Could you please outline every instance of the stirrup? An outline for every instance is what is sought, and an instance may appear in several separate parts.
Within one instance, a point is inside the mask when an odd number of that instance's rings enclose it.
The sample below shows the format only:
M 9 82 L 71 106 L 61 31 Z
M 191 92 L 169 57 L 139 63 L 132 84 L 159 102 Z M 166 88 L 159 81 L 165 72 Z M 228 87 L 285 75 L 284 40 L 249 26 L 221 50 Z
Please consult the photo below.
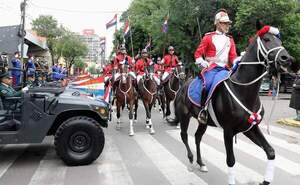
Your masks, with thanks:
M 207 110 L 208 109 L 204 108 L 199 112 L 197 119 L 201 124 L 206 124 L 207 123 L 208 115 Z

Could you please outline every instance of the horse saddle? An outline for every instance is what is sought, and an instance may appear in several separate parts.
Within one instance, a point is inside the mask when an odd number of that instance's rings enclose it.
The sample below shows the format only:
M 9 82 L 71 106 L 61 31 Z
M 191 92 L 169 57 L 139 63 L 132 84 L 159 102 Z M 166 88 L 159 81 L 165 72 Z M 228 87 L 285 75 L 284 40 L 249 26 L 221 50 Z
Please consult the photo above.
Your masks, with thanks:
M 188 87 L 188 97 L 191 102 L 200 108 L 202 104 L 203 105 L 201 102 L 205 102 L 205 106 L 208 103 L 212 96 L 217 86 L 222 82 L 229 78 L 230 74 L 231 74 L 229 70 L 223 69 L 224 70 L 220 70 L 215 73 L 210 73 L 208 72 L 204 74 L 202 78 L 198 77 L 194 78 Z M 205 93 L 205 96 L 203 96 L 203 93 Z M 203 81 L 204 78 L 204 83 Z

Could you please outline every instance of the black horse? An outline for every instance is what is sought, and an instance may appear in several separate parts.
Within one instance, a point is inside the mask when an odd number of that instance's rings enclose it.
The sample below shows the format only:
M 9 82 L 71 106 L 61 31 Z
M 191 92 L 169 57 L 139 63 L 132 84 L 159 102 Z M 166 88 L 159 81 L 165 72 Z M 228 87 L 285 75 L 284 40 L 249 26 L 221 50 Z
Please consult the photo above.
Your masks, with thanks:
M 146 112 L 146 127 L 149 128 L 149 132 L 150 134 L 154 134 L 155 132 L 152 122 L 151 117 L 151 111 L 156 99 L 157 95 L 157 85 L 154 79 L 154 66 L 152 65 L 145 67 L 145 74 L 143 78 L 139 81 L 138 86 L 138 91 L 139 95 L 143 102 Z
M 165 115 L 168 121 L 169 119 L 170 121 L 169 117 L 171 113 L 170 108 L 170 102 L 174 100 L 178 91 L 180 87 L 184 84 L 186 76 L 185 73 L 185 69 L 181 62 L 176 67 L 172 69 L 172 72 L 169 78 L 166 82 L 163 82 L 163 86 L 165 98 L 165 101 L 160 102 L 162 103 L 165 102 L 166 104 L 166 106 L 163 106 L 163 112 L 165 111 L 164 108 L 165 107 L 166 107 L 166 110 Z
M 268 160 L 267 168 L 264 181 L 260 185 L 268 185 L 273 179 L 275 152 L 265 138 L 258 125 L 249 123 L 249 115 L 258 112 L 263 117 L 264 111 L 259 96 L 259 91 L 262 77 L 270 71 L 278 73 L 280 72 L 281 67 L 286 67 L 290 65 L 292 58 L 282 46 L 281 40 L 271 33 L 267 33 L 261 37 L 256 36 L 254 40 L 248 47 L 235 73 L 232 74 L 229 79 L 219 85 L 216 89 L 209 104 L 209 114 L 207 124 L 198 123 L 198 127 L 195 136 L 195 140 L 197 152 L 197 163 L 200 167 L 200 171 L 208 171 L 202 160 L 200 152 L 200 144 L 202 137 L 206 130 L 208 125 L 213 126 L 219 125 L 223 128 L 226 153 L 227 157 L 226 161 L 229 169 L 228 176 L 228 180 L 229 184 L 235 184 L 233 169 L 235 162 L 233 147 L 233 137 L 237 134 L 241 132 L 253 142 L 264 150 L 267 156 Z M 200 108 L 194 105 L 187 96 L 188 87 L 191 81 L 188 81 L 178 92 L 174 103 L 176 120 L 180 122 L 181 132 L 181 138 L 187 149 L 187 155 L 190 163 L 193 164 L 193 155 L 188 144 L 188 136 L 187 131 L 191 117 L 197 118 Z

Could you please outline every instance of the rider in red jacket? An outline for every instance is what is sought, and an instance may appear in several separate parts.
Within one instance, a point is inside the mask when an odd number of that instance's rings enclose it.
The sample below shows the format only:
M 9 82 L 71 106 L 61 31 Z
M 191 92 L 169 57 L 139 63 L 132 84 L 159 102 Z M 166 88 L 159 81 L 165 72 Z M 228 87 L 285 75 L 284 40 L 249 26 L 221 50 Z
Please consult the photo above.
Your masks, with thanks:
M 201 74 L 206 91 L 207 89 L 208 91 L 211 85 L 214 80 L 213 78 L 205 78 L 208 74 L 213 77 L 220 71 L 225 69 L 229 69 L 232 67 L 234 59 L 237 57 L 236 48 L 234 41 L 232 37 L 227 35 L 232 21 L 230 20 L 226 10 L 222 9 L 215 15 L 215 21 L 216 31 L 205 34 L 200 44 L 194 54 L 197 65 L 198 64 L 205 68 L 203 69 Z M 205 124 L 207 120 L 207 110 L 206 112 L 207 106 L 202 104 L 203 109 L 199 112 L 198 121 Z
M 174 48 L 173 46 L 169 46 L 168 51 L 169 53 L 168 54 L 164 56 L 163 60 L 162 60 L 164 64 L 164 73 L 162 77 L 162 80 L 165 81 L 165 79 L 169 76 L 172 71 L 172 67 L 173 68 L 177 66 L 179 62 L 178 58 L 174 53 Z
M 114 59 L 114 66 L 115 68 L 120 69 L 120 66 L 123 64 L 128 64 L 129 66 L 129 72 L 130 70 L 129 74 L 135 79 L 136 77 L 134 71 L 133 73 L 134 68 L 134 64 L 131 57 L 128 55 L 127 54 L 126 49 L 124 45 L 122 45 L 119 50 L 117 55 Z M 116 80 L 120 75 L 119 71 L 115 76 L 114 79 Z

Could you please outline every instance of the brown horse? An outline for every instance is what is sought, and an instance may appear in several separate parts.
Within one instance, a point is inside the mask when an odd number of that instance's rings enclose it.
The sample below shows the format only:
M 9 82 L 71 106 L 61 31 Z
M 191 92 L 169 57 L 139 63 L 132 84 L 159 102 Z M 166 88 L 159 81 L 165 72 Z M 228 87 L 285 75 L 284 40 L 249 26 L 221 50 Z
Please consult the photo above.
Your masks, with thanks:
M 185 69 L 181 62 L 176 66 L 178 67 L 173 68 L 172 73 L 171 73 L 169 78 L 164 82 L 163 83 L 164 96 L 165 96 L 166 109 L 165 116 L 166 114 L 166 119 L 169 120 L 169 117 L 171 113 L 170 108 L 170 102 L 174 100 L 178 91 L 180 87 L 184 84 L 186 76 L 185 73 Z
M 145 68 L 145 76 L 139 81 L 138 86 L 138 91 L 139 95 L 141 98 L 146 111 L 146 127 L 149 128 L 150 135 L 155 133 L 155 130 L 154 130 L 151 118 L 151 109 L 155 102 L 157 94 L 157 85 L 154 79 L 154 72 L 153 65 L 150 66 L 146 67 Z
M 126 106 L 126 104 L 129 109 L 129 116 L 130 124 L 129 135 L 132 136 L 134 135 L 133 122 L 133 109 L 135 105 L 134 113 L 135 111 L 135 120 L 137 115 L 138 101 L 133 83 L 133 78 L 128 72 L 128 65 L 124 64 L 121 65 L 120 74 L 120 80 L 114 83 L 116 86 L 115 94 L 116 94 L 117 117 L 117 129 L 120 129 L 120 115 L 121 109 L 122 109 Z

